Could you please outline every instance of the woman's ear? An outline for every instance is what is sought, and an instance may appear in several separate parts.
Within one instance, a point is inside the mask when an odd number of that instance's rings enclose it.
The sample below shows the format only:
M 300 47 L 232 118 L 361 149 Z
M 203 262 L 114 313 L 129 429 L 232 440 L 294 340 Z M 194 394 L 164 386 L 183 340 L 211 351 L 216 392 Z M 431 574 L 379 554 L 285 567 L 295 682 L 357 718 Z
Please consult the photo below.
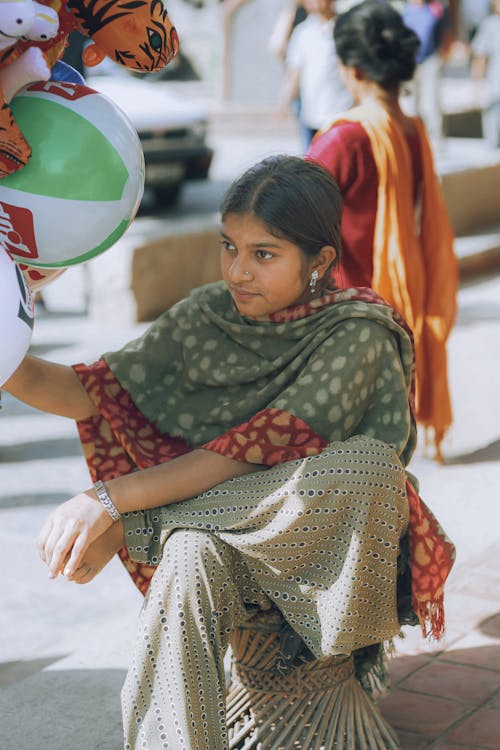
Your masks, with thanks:
M 320 252 L 314 261 L 313 268 L 318 271 L 319 279 L 323 278 L 325 274 L 335 262 L 337 258 L 337 250 L 332 246 L 327 245 L 321 248 Z

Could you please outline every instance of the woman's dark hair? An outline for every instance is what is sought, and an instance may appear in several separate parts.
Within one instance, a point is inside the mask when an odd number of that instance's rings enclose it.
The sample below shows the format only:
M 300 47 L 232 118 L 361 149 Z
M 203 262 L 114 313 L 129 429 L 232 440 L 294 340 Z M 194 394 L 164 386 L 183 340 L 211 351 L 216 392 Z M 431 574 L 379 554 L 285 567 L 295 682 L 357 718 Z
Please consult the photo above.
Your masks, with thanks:
M 416 56 L 420 43 L 418 36 L 404 24 L 402 16 L 386 2 L 378 0 L 366 0 L 337 17 L 334 30 L 334 37 L 337 55 L 345 66 L 358 68 L 372 81 L 387 89 L 398 87 L 401 83 L 412 79 L 416 66 Z
M 265 159 L 249 169 L 232 184 L 222 201 L 221 208 L 222 221 L 229 214 L 252 213 L 265 224 L 271 234 L 291 242 L 298 246 L 308 258 L 312 258 L 319 254 L 321 248 L 328 245 L 334 247 L 337 253 L 335 265 L 339 262 L 341 250 L 340 227 L 343 201 L 338 185 L 330 173 L 319 164 L 296 156 L 276 155 Z

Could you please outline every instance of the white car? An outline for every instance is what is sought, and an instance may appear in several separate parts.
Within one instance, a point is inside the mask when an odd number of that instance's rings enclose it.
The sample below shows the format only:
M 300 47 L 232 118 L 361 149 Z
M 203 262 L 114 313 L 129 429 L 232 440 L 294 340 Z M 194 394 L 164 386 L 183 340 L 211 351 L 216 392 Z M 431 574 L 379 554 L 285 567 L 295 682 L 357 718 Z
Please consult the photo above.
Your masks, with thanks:
M 208 113 L 203 105 L 180 96 L 179 90 L 170 90 L 169 83 L 137 78 L 110 61 L 106 67 L 103 62 L 96 68 L 89 69 L 86 78 L 87 85 L 101 92 L 113 100 L 128 116 L 139 135 L 144 153 L 146 170 L 145 186 L 154 192 L 158 206 L 172 205 L 177 199 L 183 183 L 190 179 L 207 179 L 214 152 L 207 144 Z

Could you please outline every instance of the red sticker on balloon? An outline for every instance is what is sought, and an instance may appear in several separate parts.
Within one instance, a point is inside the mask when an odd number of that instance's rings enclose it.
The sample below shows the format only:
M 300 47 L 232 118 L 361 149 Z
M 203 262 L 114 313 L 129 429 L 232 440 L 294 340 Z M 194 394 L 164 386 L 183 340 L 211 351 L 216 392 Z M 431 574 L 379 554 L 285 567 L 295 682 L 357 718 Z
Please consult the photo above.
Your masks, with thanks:
M 60 97 L 67 100 L 75 100 L 90 95 L 94 95 L 96 91 L 82 84 L 78 84 L 64 81 L 54 81 L 50 80 L 46 82 L 41 81 L 33 83 L 26 87 L 26 91 L 37 91 L 51 94 L 51 95 Z
M 39 257 L 34 231 L 33 216 L 32 212 L 28 209 L 17 206 L 13 206 L 5 202 L 0 202 L 0 243 L 10 255 L 19 256 L 29 259 L 35 259 Z

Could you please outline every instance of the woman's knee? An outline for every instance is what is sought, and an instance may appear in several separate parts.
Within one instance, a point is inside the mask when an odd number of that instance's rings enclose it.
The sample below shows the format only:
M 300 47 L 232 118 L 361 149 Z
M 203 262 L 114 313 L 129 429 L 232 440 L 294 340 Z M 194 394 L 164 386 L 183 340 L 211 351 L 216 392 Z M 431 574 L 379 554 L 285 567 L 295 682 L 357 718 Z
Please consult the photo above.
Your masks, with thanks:
M 218 578 L 221 574 L 225 577 L 229 577 L 234 551 L 225 543 L 210 533 L 202 530 L 182 529 L 177 529 L 170 534 L 164 545 L 162 560 L 160 564 L 164 575 L 177 580 L 176 585 L 189 588 L 194 585 L 199 585 L 200 581 L 209 582 Z
M 150 596 L 164 608 L 168 606 L 177 608 L 179 616 L 191 617 L 197 621 L 201 618 L 206 624 L 211 623 L 209 627 L 216 623 L 218 627 L 231 628 L 234 622 L 246 619 L 246 610 L 243 599 L 244 577 L 239 574 L 240 563 L 237 558 L 238 553 L 223 541 L 205 531 L 180 529 L 173 532 L 165 543 L 162 560 L 153 578 Z

